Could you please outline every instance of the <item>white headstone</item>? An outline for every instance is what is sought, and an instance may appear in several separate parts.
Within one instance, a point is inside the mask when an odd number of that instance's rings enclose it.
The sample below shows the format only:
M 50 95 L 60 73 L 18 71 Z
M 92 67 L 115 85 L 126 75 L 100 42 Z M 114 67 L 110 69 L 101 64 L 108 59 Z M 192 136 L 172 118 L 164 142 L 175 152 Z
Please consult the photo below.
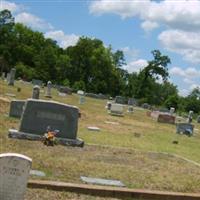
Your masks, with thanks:
M 78 90 L 77 93 L 79 95 L 84 95 L 84 91 L 80 90 Z
M 32 97 L 34 99 L 39 99 L 40 91 L 40 87 L 37 85 L 36 84 L 33 88 Z
M 172 107 L 170 109 L 170 114 L 173 115 L 175 111 L 175 109 L 176 108 Z
M 7 153 L 5 154 L 0 154 L 0 199 L 3 200 L 23 200 L 24 198 L 25 193 L 27 185 L 30 169 L 31 169 L 32 159 L 20 154 L 11 153 Z
M 114 103 L 111 105 L 110 112 L 111 114 L 122 115 L 123 115 L 124 109 L 124 108 L 122 104 L 118 104 Z
M 85 102 L 85 97 L 84 96 L 80 96 L 79 100 L 79 104 L 84 104 Z

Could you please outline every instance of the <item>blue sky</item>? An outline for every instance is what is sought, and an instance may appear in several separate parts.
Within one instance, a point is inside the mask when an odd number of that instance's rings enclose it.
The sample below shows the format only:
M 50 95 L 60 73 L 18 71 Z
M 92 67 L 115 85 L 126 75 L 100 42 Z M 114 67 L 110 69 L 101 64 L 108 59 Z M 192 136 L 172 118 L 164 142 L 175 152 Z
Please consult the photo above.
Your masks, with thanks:
M 86 36 L 98 38 L 103 41 L 106 46 L 111 45 L 114 50 L 120 49 L 124 51 L 126 58 L 127 66 L 124 67 L 130 72 L 138 71 L 146 65 L 147 61 L 152 59 L 151 50 L 158 49 L 164 54 L 169 56 L 171 60 L 171 64 L 169 65 L 170 81 L 177 85 L 181 95 L 186 95 L 195 87 L 200 87 L 200 0 L 193 0 L 189 1 L 183 0 L 165 0 L 161 1 L 141 0 L 95 0 L 91 1 L 47 0 L 16 0 L 10 1 L 0 0 L 0 10 L 7 8 L 11 10 L 17 22 L 22 23 L 36 30 L 42 31 L 46 37 L 56 40 L 61 47 L 66 47 L 70 45 L 75 45 L 80 36 Z

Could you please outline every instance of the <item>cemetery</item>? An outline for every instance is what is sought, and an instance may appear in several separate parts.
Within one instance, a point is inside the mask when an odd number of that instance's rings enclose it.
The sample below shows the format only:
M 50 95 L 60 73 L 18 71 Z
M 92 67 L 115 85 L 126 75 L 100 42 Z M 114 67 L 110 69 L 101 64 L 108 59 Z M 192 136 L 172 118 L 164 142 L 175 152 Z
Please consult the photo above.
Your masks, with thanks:
M 93 198 L 102 199 L 113 199 L 113 197 L 93 197 L 88 194 L 79 194 L 69 189 L 69 186 L 62 185 L 70 190 L 68 191 L 58 191 L 48 190 L 41 186 L 41 188 L 34 186 L 35 181 L 57 181 L 75 184 L 86 184 L 88 191 L 92 190 L 90 187 L 94 186 L 96 191 L 100 185 L 109 187 L 111 186 L 116 188 L 116 195 L 118 190 L 127 191 L 134 189 L 192 193 L 200 193 L 199 187 L 200 183 L 200 159 L 199 155 L 200 129 L 200 124 L 194 118 L 191 123 L 187 123 L 187 118 L 184 123 L 174 123 L 174 119 L 175 113 L 165 113 L 156 111 L 146 114 L 148 107 L 143 108 L 112 102 L 109 111 L 105 108 L 108 100 L 89 97 L 84 95 L 82 91 L 68 95 L 64 98 L 60 96 L 56 88 L 50 88 L 50 82 L 44 89 L 45 93 L 39 93 L 40 86 L 37 86 L 16 81 L 11 85 L 0 79 L 0 139 L 1 143 L 0 154 L 0 162 L 6 163 L 9 156 L 15 160 L 22 160 L 22 165 L 27 166 L 27 170 L 39 170 L 44 175 L 40 176 L 34 175 L 27 176 L 27 171 L 22 178 L 21 187 L 16 192 L 15 196 L 25 196 L 25 200 L 40 199 L 89 199 Z M 43 145 L 41 139 L 48 126 L 53 130 L 59 130 L 57 137 L 58 143 L 52 147 Z M 5 197 L 7 191 L 5 188 L 0 190 L 0 195 Z M 158 123 L 161 114 L 161 122 L 167 118 L 168 123 Z M 29 182 L 28 188 L 22 187 Z M 17 87 L 21 87 L 21 91 L 17 92 Z M 178 145 L 174 145 L 173 141 L 178 141 Z M 14 94 L 6 97 L 5 93 Z M 187 199 L 193 199 L 192 195 Z M 8 171 L 14 168 L 11 166 Z M 14 154 L 4 154 L 6 153 L 16 153 Z M 6 184 L 10 184 L 9 179 Z M 13 161 L 14 164 L 19 161 Z M 21 166 L 19 170 L 24 169 Z M 147 196 L 151 194 L 145 193 Z M 46 187 L 52 188 L 53 186 Z

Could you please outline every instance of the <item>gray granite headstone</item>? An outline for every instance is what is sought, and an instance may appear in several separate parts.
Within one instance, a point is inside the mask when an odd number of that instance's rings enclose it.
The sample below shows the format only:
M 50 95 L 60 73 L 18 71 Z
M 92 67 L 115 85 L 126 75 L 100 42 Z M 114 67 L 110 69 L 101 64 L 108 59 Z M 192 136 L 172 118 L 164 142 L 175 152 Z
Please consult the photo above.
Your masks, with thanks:
M 16 69 L 14 68 L 12 68 L 10 72 L 10 75 L 8 81 L 8 85 L 12 85 L 13 86 L 14 85 L 15 77 Z
M 124 114 L 124 106 L 121 104 L 112 103 L 111 106 L 109 113 L 109 114 L 119 116 L 123 116 Z
M 7 153 L 5 154 L 0 154 L 0 199 L 3 200 L 23 200 L 26 191 L 29 174 L 31 168 L 32 160 L 24 155 L 11 153 Z
M 51 89 L 52 85 L 51 81 L 48 81 L 47 84 L 47 88 L 45 97 L 51 98 L 52 97 L 51 94 Z
M 43 85 L 43 81 L 38 79 L 32 79 L 32 83 L 33 85 L 37 85 L 42 86 Z
M 116 96 L 114 102 L 117 104 L 125 104 L 126 103 L 126 99 L 124 97 L 120 96 Z
M 33 88 L 32 97 L 34 99 L 39 99 L 40 91 L 40 87 L 37 85 L 36 84 Z
M 60 130 L 56 137 L 59 139 L 69 139 L 60 141 L 61 142 L 66 143 L 70 140 L 71 143 L 75 145 L 78 144 L 79 146 L 83 145 L 83 141 L 78 140 L 77 137 L 79 110 L 77 107 L 53 101 L 38 100 L 32 99 L 28 99 L 25 105 L 23 114 L 21 118 L 20 126 L 19 131 L 11 129 L 9 131 L 9 137 L 14 138 L 37 140 L 41 139 L 46 131 L 48 126 L 50 126 L 52 130 Z
M 170 109 L 170 114 L 173 115 L 175 111 L 175 109 L 176 108 L 172 107 Z
M 23 114 L 23 109 L 26 101 L 24 100 L 12 100 L 10 106 L 9 117 L 12 117 L 21 118 L 22 112 Z
M 189 136 L 191 136 L 193 133 L 194 125 L 193 125 L 189 123 L 178 123 L 176 126 L 176 132 L 180 134 L 185 134 Z

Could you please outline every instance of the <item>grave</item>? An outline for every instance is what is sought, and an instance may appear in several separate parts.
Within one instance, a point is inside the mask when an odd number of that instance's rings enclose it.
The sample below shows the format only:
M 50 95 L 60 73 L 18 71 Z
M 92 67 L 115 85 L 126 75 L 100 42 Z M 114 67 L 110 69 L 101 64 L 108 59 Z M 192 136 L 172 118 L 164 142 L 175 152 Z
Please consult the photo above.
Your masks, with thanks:
M 9 117 L 21 118 L 22 112 L 23 114 L 23 109 L 26 101 L 24 100 L 12 100 L 10 106 Z
M 32 160 L 24 155 L 12 153 L 7 153 L 3 154 L 0 154 L 0 175 L 1 179 L 0 184 L 0 199 L 3 200 L 23 200 L 26 191 L 29 174 L 31 168 Z
M 14 84 L 15 79 L 16 69 L 14 68 L 12 68 L 9 74 L 8 81 L 8 85 L 9 85 L 13 86 Z
M 194 125 L 193 125 L 189 123 L 178 123 L 176 126 L 176 132 L 180 134 L 185 134 L 189 136 L 193 135 L 193 133 Z
M 88 130 L 93 131 L 100 131 L 100 128 L 94 126 L 90 126 L 86 128 L 88 128 Z
M 187 119 L 188 123 L 190 123 L 192 122 L 193 114 L 194 112 L 191 110 L 190 109 L 188 116 L 188 121 Z
M 200 123 L 200 116 L 198 116 L 197 119 L 197 123 Z
M 112 102 L 108 101 L 105 107 L 108 111 L 109 110 L 111 109 Z
M 133 106 L 128 106 L 128 108 L 127 112 L 129 113 L 133 113 L 134 111 Z
M 68 87 L 64 86 L 60 86 L 58 89 L 59 92 L 62 93 L 68 94 L 71 95 L 72 93 L 72 89 Z
M 160 113 L 158 116 L 157 121 L 163 123 L 175 124 L 175 116 L 173 116 L 170 114 L 164 113 Z
M 114 102 L 117 104 L 126 104 L 126 100 L 125 97 L 120 96 L 116 96 Z
M 143 103 L 141 106 L 142 108 L 147 109 L 151 109 L 151 105 L 150 105 L 147 103 Z
M 84 91 L 80 90 L 78 90 L 77 93 L 79 95 L 84 95 L 85 94 Z
M 85 97 L 81 95 L 80 94 L 79 100 L 79 104 L 81 104 L 81 105 L 85 103 Z
M 43 81 L 38 79 L 32 79 L 32 84 L 35 85 L 42 86 L 43 85 Z
M 169 112 L 170 112 L 171 115 L 173 115 L 175 111 L 175 108 L 173 107 L 171 107 Z
M 84 143 L 83 141 L 77 138 L 78 123 L 78 119 L 80 115 L 77 107 L 53 101 L 38 100 L 32 99 L 28 99 L 26 102 L 20 124 L 19 131 L 12 129 L 9 130 L 9 137 L 14 138 L 22 139 L 37 140 L 41 140 L 43 136 L 46 131 L 48 126 L 50 126 L 52 130 L 59 130 L 59 133 L 56 138 L 59 144 L 65 145 L 78 146 L 83 147 Z
M 124 108 L 122 104 L 120 104 L 112 103 L 111 106 L 109 113 L 109 114 L 117 116 L 123 116 L 124 114 L 123 115 L 124 111 Z
M 47 88 L 46 92 L 45 97 L 50 98 L 52 98 L 51 93 L 51 89 L 52 85 L 51 81 L 48 81 L 47 84 Z
M 97 184 L 102 185 L 117 186 L 121 187 L 125 187 L 125 185 L 120 181 L 116 180 L 104 179 L 100 178 L 96 178 L 81 176 L 81 180 L 86 183 Z
M 34 99 L 39 99 L 40 91 L 40 87 L 37 85 L 36 84 L 33 88 L 32 97 Z

